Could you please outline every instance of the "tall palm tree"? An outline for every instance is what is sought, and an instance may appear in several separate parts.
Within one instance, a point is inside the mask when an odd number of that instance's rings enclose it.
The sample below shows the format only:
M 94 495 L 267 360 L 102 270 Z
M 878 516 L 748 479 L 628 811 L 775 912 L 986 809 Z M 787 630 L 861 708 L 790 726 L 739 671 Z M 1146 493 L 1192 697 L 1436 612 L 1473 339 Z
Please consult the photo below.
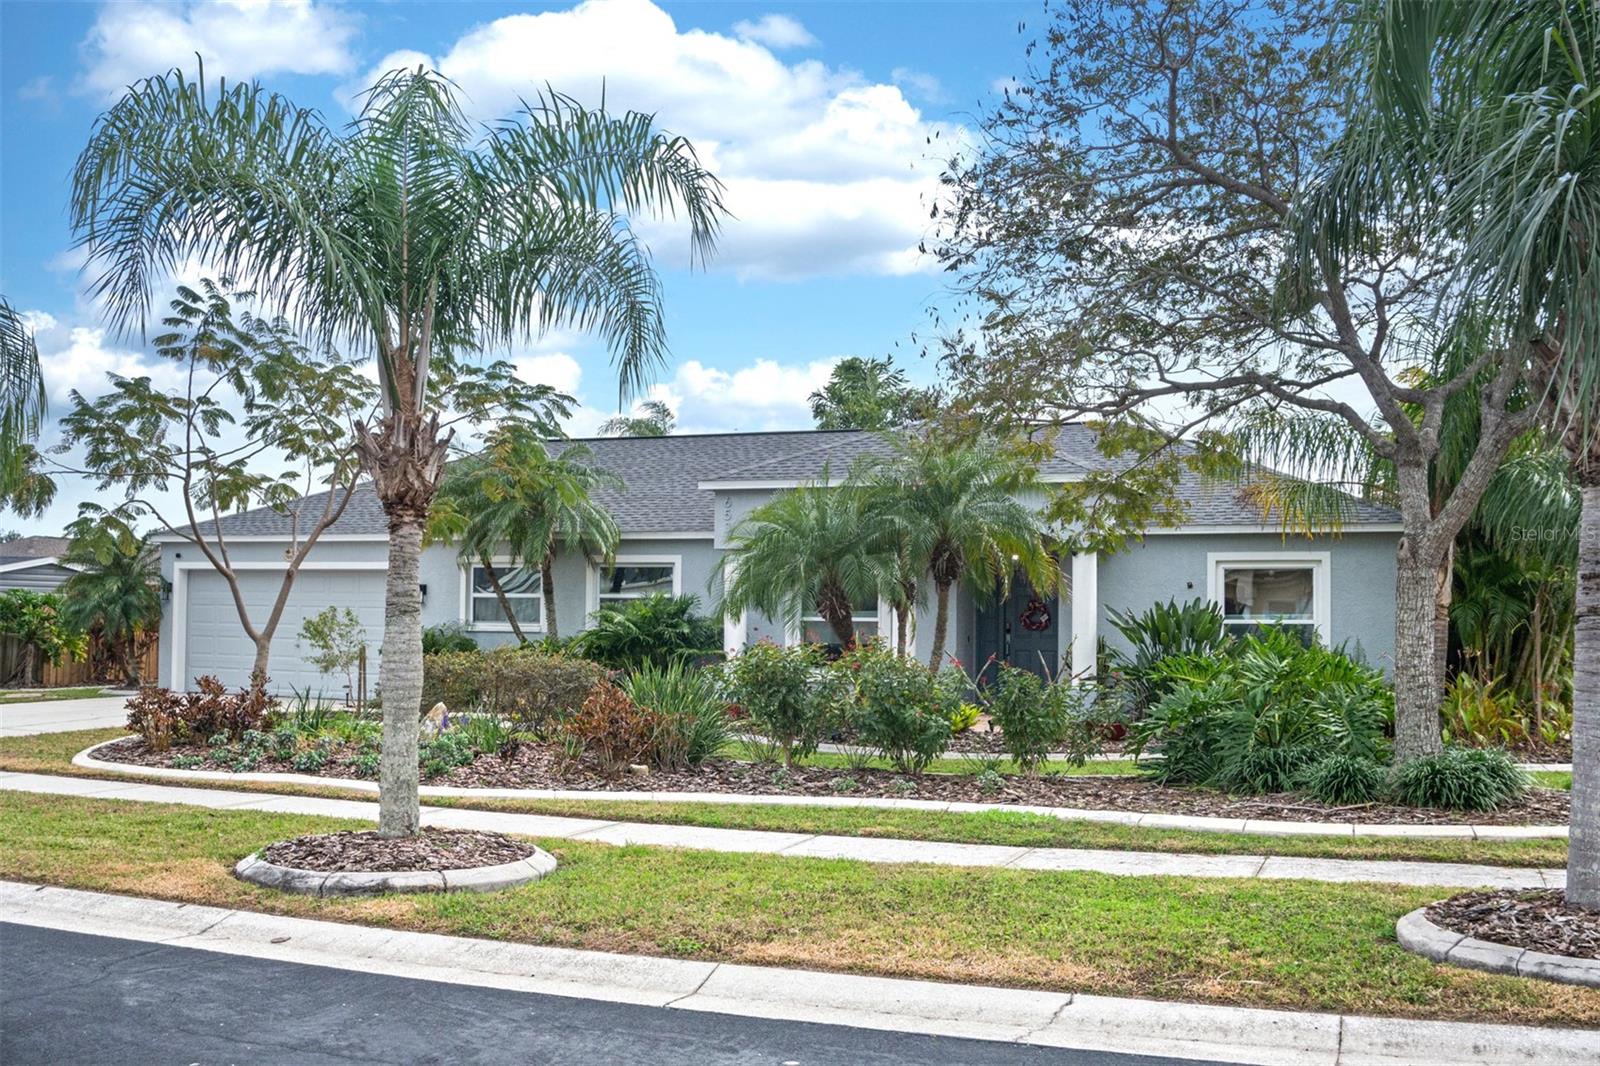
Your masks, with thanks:
M 118 516 L 110 513 L 98 521 L 86 517 L 68 526 L 72 539 L 62 560 L 78 569 L 62 586 L 62 618 L 70 627 L 85 633 L 98 632 L 117 658 L 128 684 L 136 687 L 141 684 L 140 661 L 143 641 L 157 630 L 162 616 L 156 553 L 149 534 L 140 535 Z
M 38 454 L 31 443 L 37 436 L 46 411 L 46 395 L 39 357 L 33 334 L 21 316 L 4 296 L 0 296 L 0 502 L 24 513 L 35 513 L 47 505 L 54 490 L 42 492 L 37 469 Z
M 730 532 L 731 548 L 719 565 L 723 586 L 721 613 L 731 617 L 753 608 L 792 630 L 799 628 L 807 607 L 813 609 L 827 624 L 843 648 L 856 643 L 853 606 L 876 595 L 881 585 L 885 560 L 870 537 L 863 536 L 863 493 L 849 486 L 829 486 L 826 470 L 820 482 L 784 492 L 752 511 Z
M 419 548 L 450 443 L 435 392 L 459 357 L 561 326 L 598 329 L 609 345 L 624 396 L 640 386 L 666 353 L 659 278 L 626 216 L 640 211 L 683 212 L 697 258 L 710 254 L 722 216 L 721 187 L 684 139 L 661 133 L 649 114 L 596 112 L 555 93 L 523 105 L 516 117 L 485 128 L 468 123 L 446 78 L 420 67 L 387 73 L 366 93 L 358 116 L 342 129 L 254 83 L 208 86 L 177 71 L 138 83 L 98 119 L 74 172 L 70 217 L 107 315 L 119 328 L 142 327 L 153 281 L 191 255 L 243 283 L 307 329 L 374 355 L 380 383 L 381 414 L 358 430 L 358 446 L 390 525 L 385 627 L 380 672 L 384 711 L 379 830 L 388 837 L 418 831 L 418 715 L 421 687 Z
M 601 424 L 599 431 L 601 435 L 639 438 L 643 437 L 650 438 L 670 435 L 676 424 L 676 416 L 668 404 L 659 400 L 650 400 L 640 404 L 637 413 L 630 415 L 618 415 Z
M 1575 611 L 1574 766 L 1567 899 L 1600 911 L 1600 243 L 1600 94 L 1594 76 L 1600 62 L 1600 0 L 1520 0 L 1491 4 L 1413 0 L 1365 0 L 1353 21 L 1354 63 L 1364 84 L 1314 210 L 1307 211 L 1297 242 L 1310 255 L 1363 242 L 1401 213 L 1426 222 L 1434 238 L 1459 252 L 1452 290 L 1473 307 L 1496 310 L 1502 342 L 1526 356 L 1531 387 L 1550 432 L 1566 451 L 1580 494 Z
M 946 654 L 951 589 L 964 581 L 980 595 L 991 595 L 996 586 L 1008 587 L 1014 572 L 1020 569 L 1037 590 L 1053 588 L 1059 576 L 1058 566 L 1045 544 L 1039 514 L 1018 497 L 1035 482 L 1035 471 L 988 441 L 954 442 L 936 435 L 906 435 L 894 438 L 892 453 L 864 461 L 859 475 L 879 521 L 897 529 L 916 572 L 930 577 L 935 592 L 935 619 L 929 666 L 938 670 Z
M 435 543 L 454 543 L 458 545 L 458 560 L 465 568 L 481 567 L 518 644 L 527 644 L 527 638 L 513 605 L 507 594 L 495 558 L 516 527 L 503 527 L 502 522 L 514 518 L 508 511 L 494 508 L 484 490 L 490 474 L 488 459 L 480 454 L 460 458 L 449 464 L 439 486 L 425 531 L 424 546 Z M 518 560 L 511 559 L 513 568 Z

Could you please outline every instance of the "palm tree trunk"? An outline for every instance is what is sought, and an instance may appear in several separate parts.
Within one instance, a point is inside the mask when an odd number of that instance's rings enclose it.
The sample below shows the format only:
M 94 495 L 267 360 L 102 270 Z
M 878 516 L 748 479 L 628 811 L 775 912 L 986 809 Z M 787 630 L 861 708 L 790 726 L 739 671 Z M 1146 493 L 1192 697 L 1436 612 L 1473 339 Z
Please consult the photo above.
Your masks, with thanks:
M 527 644 L 527 639 L 516 617 L 510 601 L 503 589 L 497 573 L 487 553 L 480 556 L 480 564 L 483 568 L 498 602 L 510 625 L 512 632 L 520 644 Z
M 1396 588 L 1395 691 L 1396 700 L 1394 757 L 1397 763 L 1438 752 L 1442 749 L 1439 716 L 1441 695 L 1438 672 L 1436 624 L 1439 601 L 1437 560 L 1418 558 L 1403 539 L 1397 561 Z
M 910 609 L 909 604 L 903 603 L 895 607 L 896 631 L 895 640 L 896 652 L 898 656 L 904 658 L 910 656 L 909 637 L 909 623 Z
M 948 626 L 949 597 L 951 585 L 945 582 L 936 582 L 936 601 L 935 622 L 929 664 L 929 668 L 936 671 L 940 668 L 944 657 Z
M 391 521 L 386 585 L 385 620 L 379 683 L 383 712 L 380 776 L 380 836 L 394 838 L 414 835 L 419 831 L 418 762 L 419 713 L 422 687 L 419 567 L 423 526 L 422 521 Z
M 1600 463 L 1591 462 L 1579 474 L 1582 502 L 1579 529 L 1573 691 L 1573 774 L 1566 900 L 1572 904 L 1600 911 Z
M 543 599 L 542 607 L 546 623 L 547 638 L 554 640 L 559 639 L 553 572 L 554 552 L 553 549 L 546 554 L 541 564 L 541 579 Z

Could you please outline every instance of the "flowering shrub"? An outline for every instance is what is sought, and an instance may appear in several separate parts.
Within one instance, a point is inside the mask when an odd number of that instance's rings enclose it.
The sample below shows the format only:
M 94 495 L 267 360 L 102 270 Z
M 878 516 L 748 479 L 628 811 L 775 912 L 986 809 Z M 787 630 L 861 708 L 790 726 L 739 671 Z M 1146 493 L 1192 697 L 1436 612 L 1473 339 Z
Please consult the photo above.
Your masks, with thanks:
M 898 656 L 878 642 L 854 648 L 839 659 L 832 669 L 850 679 L 854 696 L 853 724 L 859 737 L 905 773 L 918 774 L 947 750 L 952 733 L 951 721 L 960 709 L 968 681 L 958 667 L 952 666 L 936 675 L 916 659 Z
M 1025 773 L 1035 773 L 1051 752 L 1062 750 L 1073 765 L 1080 765 L 1099 750 L 1105 726 L 1089 691 L 1063 682 L 1052 683 L 1026 670 L 1002 664 L 987 695 L 990 720 L 1000 728 L 1005 749 Z
M 764 641 L 751 646 L 724 666 L 724 677 L 730 699 L 741 707 L 752 724 L 778 746 L 784 766 L 789 766 L 796 755 L 804 756 L 814 751 L 824 731 L 833 706 L 833 687 L 822 664 L 822 649 L 813 645 L 783 648 Z

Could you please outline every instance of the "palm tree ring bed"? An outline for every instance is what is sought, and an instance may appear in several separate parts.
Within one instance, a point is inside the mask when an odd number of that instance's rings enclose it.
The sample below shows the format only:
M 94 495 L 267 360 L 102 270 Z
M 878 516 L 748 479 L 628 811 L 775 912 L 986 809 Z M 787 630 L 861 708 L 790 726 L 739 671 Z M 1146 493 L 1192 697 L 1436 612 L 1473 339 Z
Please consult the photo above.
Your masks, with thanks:
M 321 896 L 367 895 L 391 892 L 494 891 L 541 879 L 556 868 L 555 858 L 534 845 L 492 832 L 428 828 L 412 836 L 387 837 L 370 830 L 306 835 L 273 844 L 239 861 L 234 872 L 241 880 L 284 891 Z

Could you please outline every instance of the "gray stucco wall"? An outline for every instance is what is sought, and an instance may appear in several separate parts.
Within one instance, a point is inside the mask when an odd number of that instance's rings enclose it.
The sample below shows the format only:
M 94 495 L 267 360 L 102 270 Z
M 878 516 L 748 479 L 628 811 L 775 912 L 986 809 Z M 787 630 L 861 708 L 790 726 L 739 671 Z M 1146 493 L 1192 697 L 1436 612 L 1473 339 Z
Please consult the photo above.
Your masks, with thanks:
M 1126 646 L 1121 637 L 1106 623 L 1106 610 L 1131 608 L 1139 612 L 1158 601 L 1206 598 L 1208 590 L 1208 554 L 1223 552 L 1329 552 L 1330 628 L 1331 645 L 1347 644 L 1347 650 L 1386 670 L 1392 668 L 1395 624 L 1394 584 L 1398 533 L 1347 533 L 1340 537 L 1284 538 L 1271 534 L 1158 534 L 1128 545 L 1121 553 L 1099 559 L 1100 636 L 1113 646 Z

